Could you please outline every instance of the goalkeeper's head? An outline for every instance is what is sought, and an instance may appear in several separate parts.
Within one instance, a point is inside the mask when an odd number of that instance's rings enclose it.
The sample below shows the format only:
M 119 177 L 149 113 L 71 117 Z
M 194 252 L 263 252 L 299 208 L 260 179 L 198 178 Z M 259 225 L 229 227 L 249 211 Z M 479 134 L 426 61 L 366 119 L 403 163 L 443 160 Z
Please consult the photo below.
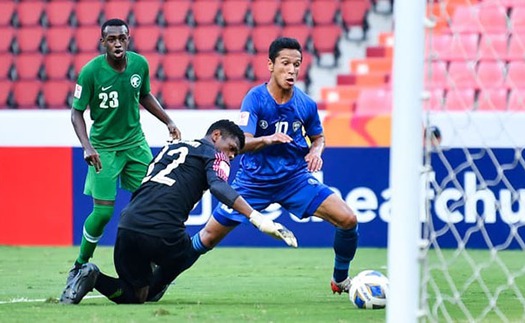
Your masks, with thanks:
M 242 130 L 233 122 L 229 120 L 223 119 L 213 123 L 208 129 L 206 133 L 206 138 L 210 140 L 214 145 L 216 149 L 223 152 L 231 159 L 238 155 L 244 147 L 245 143 L 245 136 Z

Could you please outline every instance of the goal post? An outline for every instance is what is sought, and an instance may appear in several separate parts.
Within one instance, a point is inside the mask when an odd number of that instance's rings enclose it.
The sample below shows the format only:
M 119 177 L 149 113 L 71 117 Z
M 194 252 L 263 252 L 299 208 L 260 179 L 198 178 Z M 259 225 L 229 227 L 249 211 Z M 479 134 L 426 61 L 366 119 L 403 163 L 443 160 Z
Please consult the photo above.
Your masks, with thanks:
M 397 0 L 394 5 L 394 26 L 393 95 L 392 138 L 390 157 L 391 216 L 388 227 L 388 274 L 390 281 L 390 293 L 387 302 L 387 323 L 402 322 L 406 323 L 417 322 L 419 303 L 419 265 L 418 258 L 421 227 L 420 218 L 420 180 L 423 157 L 422 105 L 421 98 L 423 91 L 424 41 L 425 1 Z

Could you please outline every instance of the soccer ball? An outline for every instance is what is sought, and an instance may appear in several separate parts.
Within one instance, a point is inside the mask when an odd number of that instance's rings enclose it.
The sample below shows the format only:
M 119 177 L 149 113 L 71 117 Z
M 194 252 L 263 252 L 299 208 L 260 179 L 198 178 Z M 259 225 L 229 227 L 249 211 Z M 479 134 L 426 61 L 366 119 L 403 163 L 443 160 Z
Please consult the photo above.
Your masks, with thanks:
M 356 276 L 352 280 L 351 286 L 349 290 L 349 299 L 357 308 L 364 309 L 381 309 L 386 307 L 387 298 L 389 290 L 389 282 L 387 277 L 380 272 L 375 270 L 366 270 L 361 272 Z

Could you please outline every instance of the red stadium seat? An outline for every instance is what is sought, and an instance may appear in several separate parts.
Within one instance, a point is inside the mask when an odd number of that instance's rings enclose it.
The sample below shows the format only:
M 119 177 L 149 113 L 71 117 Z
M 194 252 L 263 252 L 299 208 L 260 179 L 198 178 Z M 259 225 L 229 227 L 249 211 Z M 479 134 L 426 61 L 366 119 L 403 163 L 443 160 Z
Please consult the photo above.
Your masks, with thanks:
M 42 43 L 44 32 L 42 28 L 37 26 L 38 27 L 31 27 L 19 28 L 16 33 L 16 42 L 19 51 L 25 53 L 32 52 L 36 52 L 40 51 L 40 48 Z
M 259 53 L 255 55 L 254 56 L 252 60 L 252 67 L 254 78 L 257 82 L 264 82 L 268 81 L 270 77 L 270 73 L 268 67 L 268 63 L 269 59 L 268 57 L 268 53 Z
M 221 83 L 213 80 L 194 81 L 192 90 L 194 102 L 197 109 L 214 109 L 218 107 L 216 103 L 219 92 L 220 93 L 222 85 Z
M 309 42 L 309 40 L 311 36 L 311 29 L 309 26 L 302 24 L 304 25 L 293 25 L 285 26 L 282 30 L 282 36 L 289 37 L 297 39 L 303 48 L 303 52 L 307 51 L 307 46 Z
M 280 5 L 280 11 L 282 20 L 285 25 L 305 25 L 307 16 L 309 12 L 310 6 L 310 2 L 301 0 L 283 0 Z
M 75 2 L 68 0 L 57 0 L 46 3 L 45 13 L 46 21 L 48 26 L 65 26 L 69 25 L 70 20 L 73 13 Z
M 335 21 L 336 14 L 339 9 L 339 1 L 333 0 L 312 0 L 310 10 L 312 18 L 314 25 L 333 25 Z
M 474 63 L 470 62 L 455 61 L 450 63 L 448 70 L 448 77 L 447 88 L 452 89 L 456 88 L 461 89 L 469 88 L 471 89 L 478 88 L 478 84 L 476 74 L 476 67 Z
M 68 74 L 72 66 L 73 62 L 73 56 L 68 53 L 54 53 L 45 55 L 44 60 L 44 70 L 46 79 L 51 80 L 66 80 L 70 77 Z
M 162 39 L 163 39 L 163 43 L 167 52 L 183 52 L 187 50 L 188 42 L 189 42 L 192 31 L 191 27 L 184 25 L 178 26 L 170 26 L 165 28 Z
M 161 65 L 161 63 L 163 56 L 159 54 L 159 53 L 155 51 L 151 51 L 151 52 L 142 53 L 146 58 L 148 62 L 150 79 L 155 79 L 157 76 L 157 72 L 159 68 Z
M 28 1 L 26 2 L 19 2 L 16 7 L 16 17 L 15 26 L 25 26 L 23 27 L 32 26 L 40 26 L 40 21 L 44 13 L 44 7 L 45 3 L 42 1 Z
M 186 24 L 187 18 L 190 13 L 191 4 L 192 0 L 166 0 L 162 5 L 161 15 L 163 20 L 168 26 L 177 25 L 182 25 Z
M 168 80 L 180 80 L 185 79 L 189 68 L 191 63 L 191 56 L 184 52 L 169 53 L 165 55 L 163 59 L 162 64 L 163 77 Z
M 390 90 L 382 89 L 381 88 L 373 89 L 363 88 L 360 93 L 356 103 L 356 107 L 355 114 L 360 116 L 379 115 L 387 115 L 391 114 L 392 108 L 392 94 Z
M 191 10 L 193 19 L 196 25 L 211 25 L 215 24 L 219 11 L 220 6 L 220 2 L 217 0 L 200 0 L 192 3 Z
M 150 93 L 156 97 L 158 98 L 160 96 L 161 90 L 161 84 L 162 82 L 157 80 L 157 79 L 152 78 L 151 80 L 150 78 Z
M 82 1 L 75 4 L 74 11 L 75 17 L 75 21 L 78 26 L 98 26 L 102 11 L 102 2 L 96 0 L 92 1 Z
M 513 90 L 511 91 L 509 96 L 508 107 L 507 107 L 509 111 L 516 111 L 525 112 L 525 95 L 524 90 L 520 89 L 518 90 Z
M 53 53 L 62 52 L 68 52 L 70 47 L 70 43 L 73 37 L 73 29 L 68 26 L 64 26 L 60 27 L 52 27 L 47 29 L 45 33 L 45 40 L 46 50 Z
M 304 50 L 302 53 L 302 61 L 300 71 L 298 76 L 298 80 L 304 81 L 307 77 L 312 64 L 313 56 Z
M 252 37 L 253 47 L 257 53 L 268 53 L 269 46 L 274 39 L 280 36 L 282 31 L 281 27 L 274 25 L 267 25 L 263 26 L 257 26 L 253 28 L 251 39 Z
M 504 6 L 500 5 L 481 5 L 479 13 L 479 18 L 481 26 L 481 32 L 486 33 L 503 33 L 507 32 L 507 10 Z
M 2 59 L 0 59 L 0 81 L 2 81 L 6 80 L 10 78 L 10 72 L 13 67 L 14 63 L 14 55 L 8 54 L 4 54 L 6 55 L 2 55 Z
M 513 35 L 518 34 L 523 34 L 525 31 L 525 6 L 517 6 L 512 9 L 511 16 L 511 31 Z
M 16 56 L 14 63 L 17 77 L 17 80 L 35 80 L 39 79 L 39 72 L 42 67 L 43 63 L 43 55 L 39 53 L 23 53 Z
M 77 77 L 80 71 L 90 60 L 101 54 L 98 52 L 85 52 L 83 53 L 79 53 L 74 55 L 73 58 L 73 63 L 75 74 Z
M 158 15 L 161 8 L 162 2 L 158 0 L 137 0 L 133 5 L 132 12 L 133 10 L 133 15 L 135 23 L 139 26 L 152 25 L 156 25 Z
M 18 81 L 14 83 L 13 91 L 14 95 L 14 100 L 16 108 L 21 109 L 36 109 L 40 107 L 43 102 L 40 102 L 40 99 L 42 87 L 42 83 L 38 81 Z
M 0 12 L 2 13 L 0 16 L 0 27 L 5 27 L 10 25 L 15 11 L 16 3 L 17 2 L 11 1 L 4 1 L 0 2 Z
M 170 81 L 168 82 L 163 82 L 161 86 L 160 94 L 164 107 L 170 109 L 186 109 L 185 103 L 189 92 L 189 83 L 186 81 Z
M 456 89 L 447 91 L 444 107 L 445 111 L 468 111 L 474 109 L 474 98 L 475 90 L 471 88 L 466 89 Z
M 342 1 L 340 11 L 341 9 L 341 17 L 344 25 L 347 30 L 351 27 L 356 26 L 363 26 L 365 21 L 367 12 L 370 8 L 370 0 L 355 0 L 353 1 Z
M 506 59 L 511 60 L 509 61 L 517 60 L 517 61 L 525 59 L 525 35 L 521 33 L 515 33 L 510 36 L 510 37 Z
M 2 53 L 6 53 L 11 50 L 11 46 L 15 39 L 15 29 L 10 27 L 0 27 L 0 36 L 1 34 L 0 41 L 0 54 Z
M 0 109 L 4 109 L 9 107 L 9 101 L 8 103 L 9 94 L 10 96 L 12 90 L 13 84 L 11 81 L 4 80 L 0 80 Z
M 525 89 L 525 62 L 521 61 L 513 61 L 508 64 L 507 69 L 507 74 L 505 83 L 507 88 L 512 89 L 521 89 L 521 90 Z
M 194 28 L 192 37 L 194 49 L 197 52 L 211 52 L 216 50 L 220 38 L 221 32 L 221 28 L 217 26 L 213 25 L 208 25 L 206 26 L 198 26 Z
M 226 80 L 242 80 L 246 78 L 247 72 L 252 59 L 251 55 L 243 52 L 233 53 L 224 56 L 222 63 L 223 70 Z
M 279 8 L 279 1 L 275 0 L 254 0 L 251 5 L 250 11 L 252 20 L 254 25 L 272 25 L 275 23 Z
M 216 53 L 210 52 L 212 53 L 198 53 L 193 57 L 192 64 L 195 80 L 211 80 L 215 78 L 217 74 L 218 69 L 221 64 L 222 59 L 222 55 Z
M 477 33 L 482 32 L 481 22 L 479 17 L 480 7 L 478 6 L 457 6 L 453 13 L 452 18 L 451 30 L 455 33 Z
M 221 2 L 220 7 L 221 16 L 224 24 L 228 26 L 231 25 L 244 25 L 249 9 L 250 5 L 250 1 L 240 0 L 225 0 Z
M 443 108 L 444 94 L 444 90 L 440 88 L 436 88 L 429 91 L 428 92 L 429 98 L 423 101 L 423 109 L 426 111 L 441 111 Z
M 478 99 L 477 111 L 505 111 L 507 108 L 507 90 L 504 88 L 493 88 L 491 89 L 483 89 L 479 92 Z
M 436 61 L 429 64 L 425 64 L 425 71 L 423 77 L 424 77 L 425 87 L 427 89 L 445 88 L 447 83 L 447 64 L 442 61 Z
M 481 89 L 492 88 L 501 88 L 504 86 L 505 78 L 505 67 L 503 63 L 494 61 L 480 61 L 477 70 L 477 76 L 479 84 Z
M 74 37 L 75 41 L 75 50 L 79 52 L 93 52 L 99 50 L 101 35 L 99 26 L 83 26 L 85 27 L 80 27 L 76 29 Z
M 479 60 L 504 60 L 506 57 L 507 49 L 508 35 L 504 33 L 496 34 L 482 34 L 479 46 L 478 55 Z
M 250 89 L 252 87 L 252 83 L 246 80 L 239 80 L 235 81 L 231 81 L 225 82 L 222 88 L 222 96 L 223 100 L 224 108 L 228 109 L 232 109 L 239 110 L 243 99 L 246 94 Z
M 72 94 L 72 89 L 75 85 L 68 81 L 48 81 L 43 84 L 43 95 L 46 108 L 52 109 L 56 109 L 63 108 L 61 109 L 69 108 L 70 103 L 68 100 Z
M 452 35 L 448 34 L 434 34 L 432 37 L 428 54 L 431 58 L 439 60 L 473 60 L 477 58 L 478 46 L 478 34 L 456 34 Z
M 137 26 L 131 35 L 131 39 L 133 44 L 133 49 L 140 53 L 152 52 L 157 50 L 157 46 L 159 41 L 161 37 L 161 29 L 157 26 Z
M 114 18 L 118 18 L 128 22 L 132 9 L 132 2 L 127 0 L 111 0 L 106 2 L 105 1 L 102 11 L 104 15 L 105 20 L 113 19 Z
M 233 26 L 226 26 L 222 31 L 222 36 L 221 36 L 223 48 L 226 53 L 237 52 L 245 52 L 247 48 L 247 44 L 249 39 L 251 35 L 251 29 L 246 27 L 245 25 L 237 25 Z
M 313 27 L 312 36 L 314 48 L 317 53 L 333 53 L 337 51 L 338 44 L 342 31 L 338 26 L 334 25 L 328 25 L 324 26 Z

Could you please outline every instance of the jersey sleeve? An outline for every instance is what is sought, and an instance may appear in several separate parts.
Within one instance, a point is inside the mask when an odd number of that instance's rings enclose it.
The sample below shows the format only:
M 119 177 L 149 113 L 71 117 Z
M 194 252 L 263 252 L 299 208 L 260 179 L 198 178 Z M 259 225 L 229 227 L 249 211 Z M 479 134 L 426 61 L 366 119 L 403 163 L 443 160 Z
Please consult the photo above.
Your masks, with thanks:
M 238 126 L 246 133 L 250 133 L 255 135 L 257 125 L 258 117 L 257 113 L 258 101 L 259 101 L 254 90 L 248 92 L 248 93 L 244 98 L 241 105 L 241 110 L 240 112 Z
M 206 166 L 207 178 L 211 193 L 221 202 L 231 208 L 239 195 L 228 183 L 228 179 L 230 170 L 230 163 L 228 158 L 222 153 L 216 151 L 214 158 L 210 159 Z
M 316 102 L 310 102 L 309 109 L 309 118 L 307 119 L 307 123 L 305 126 L 306 135 L 310 136 L 314 136 L 319 135 L 323 133 L 323 130 L 318 111 Z
M 92 70 L 89 65 L 86 65 L 81 71 L 78 77 L 77 82 L 75 85 L 72 107 L 77 110 L 84 111 L 86 110 L 93 95 L 94 89 L 94 82 Z

